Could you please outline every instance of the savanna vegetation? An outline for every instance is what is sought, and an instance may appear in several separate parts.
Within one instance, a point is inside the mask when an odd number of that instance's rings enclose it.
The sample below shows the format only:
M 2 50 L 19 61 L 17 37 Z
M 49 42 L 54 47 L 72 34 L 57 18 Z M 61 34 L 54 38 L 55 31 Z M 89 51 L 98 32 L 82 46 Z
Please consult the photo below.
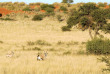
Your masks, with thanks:
M 0 12 L 2 15 L 2 17 L 0 17 L 0 60 L 1 58 L 0 65 L 0 74 L 109 74 L 110 72 L 110 19 L 110 4 L 100 2 L 96 4 L 97 3 L 83 3 L 71 4 L 75 1 L 71 0 L 62 0 L 62 3 L 45 4 L 43 3 L 35 3 L 25 4 L 24 2 L 18 3 L 20 2 L 6 2 L 0 3 Z M 46 59 L 41 61 L 37 61 L 37 57 L 38 53 L 44 53 L 44 50 L 48 52 L 47 58 Z M 10 51 L 14 52 L 13 56 L 7 55 L 10 57 L 6 57 L 6 54 L 11 52 Z

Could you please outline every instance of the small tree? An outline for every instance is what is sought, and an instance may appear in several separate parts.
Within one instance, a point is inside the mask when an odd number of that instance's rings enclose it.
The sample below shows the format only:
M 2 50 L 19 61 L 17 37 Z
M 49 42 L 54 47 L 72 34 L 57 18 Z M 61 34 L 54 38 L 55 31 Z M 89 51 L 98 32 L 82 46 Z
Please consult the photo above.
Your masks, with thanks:
M 62 3 L 73 3 L 73 0 L 63 0 Z
M 98 35 L 99 35 L 98 31 L 102 29 L 100 28 L 103 28 L 104 25 L 107 25 L 106 17 L 107 19 L 106 14 L 106 13 L 104 9 L 100 9 L 96 7 L 96 4 L 92 3 L 87 3 L 81 6 L 80 7 L 78 11 L 74 11 L 74 15 L 73 13 L 72 16 L 70 16 L 67 22 L 67 23 L 70 28 L 74 25 L 78 24 L 82 26 L 83 29 L 81 30 L 89 29 L 89 34 L 91 38 L 92 39 L 93 39 Z M 93 32 L 92 34 L 92 30 L 96 33 L 94 34 Z
M 68 0 L 68 3 L 73 3 L 75 1 L 71 0 Z
M 68 0 L 63 0 L 62 3 L 68 3 Z

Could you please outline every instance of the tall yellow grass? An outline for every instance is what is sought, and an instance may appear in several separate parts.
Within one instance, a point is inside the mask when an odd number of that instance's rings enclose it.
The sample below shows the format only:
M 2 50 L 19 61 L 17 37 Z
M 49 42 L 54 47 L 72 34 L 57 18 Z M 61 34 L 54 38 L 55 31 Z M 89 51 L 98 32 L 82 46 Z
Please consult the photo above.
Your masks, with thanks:
M 51 20 L 51 18 L 46 18 L 42 21 L 32 21 L 28 19 L 24 20 L 12 21 L 0 21 L 0 41 L 2 41 L 4 42 L 0 44 L 0 74 L 104 74 L 102 71 L 102 68 L 105 68 L 105 64 L 98 61 L 97 60 L 98 56 L 99 57 L 101 56 L 89 55 L 77 55 L 76 53 L 81 50 L 85 51 L 85 45 L 84 45 L 80 43 L 85 42 L 90 39 L 88 32 L 89 31 L 85 31 L 83 32 L 77 29 L 74 29 L 70 32 L 63 32 L 62 33 L 61 28 L 63 25 L 67 25 L 65 21 L 59 23 L 59 22 L 55 20 Z M 44 40 L 53 45 L 49 46 L 45 46 L 39 45 L 36 46 L 40 48 L 43 50 L 48 50 L 48 56 L 46 60 L 42 61 L 37 61 L 37 58 L 36 58 L 38 51 L 23 51 L 23 47 L 26 48 L 30 48 L 35 46 L 29 46 L 27 45 L 27 41 L 35 41 L 37 40 Z M 14 51 L 15 53 L 14 57 L 10 58 L 6 58 L 6 56 L 5 56 L 8 51 Z M 67 55 L 62 54 L 67 51 L 71 51 L 71 54 Z M 77 43 L 72 45 L 67 45 L 67 43 L 72 42 L 70 41 L 75 42 Z M 57 45 L 57 43 L 60 41 L 65 43 L 61 45 Z M 107 37 L 110 37 L 110 35 L 107 35 Z M 54 49 L 52 50 L 50 52 L 50 49 Z M 43 52 L 42 50 L 41 52 Z M 106 74 L 108 73 L 104 73 Z

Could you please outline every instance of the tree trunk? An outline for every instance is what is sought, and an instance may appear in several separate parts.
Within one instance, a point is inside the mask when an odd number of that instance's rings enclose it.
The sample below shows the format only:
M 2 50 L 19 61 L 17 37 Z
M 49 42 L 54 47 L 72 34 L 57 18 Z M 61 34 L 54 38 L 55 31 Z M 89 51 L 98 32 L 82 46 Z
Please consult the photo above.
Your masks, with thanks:
M 92 40 L 93 38 L 93 36 L 92 35 L 90 25 L 89 27 L 89 34 L 91 38 Z
M 96 38 L 98 34 L 99 28 L 99 24 L 98 24 L 95 29 L 95 30 L 94 38 Z

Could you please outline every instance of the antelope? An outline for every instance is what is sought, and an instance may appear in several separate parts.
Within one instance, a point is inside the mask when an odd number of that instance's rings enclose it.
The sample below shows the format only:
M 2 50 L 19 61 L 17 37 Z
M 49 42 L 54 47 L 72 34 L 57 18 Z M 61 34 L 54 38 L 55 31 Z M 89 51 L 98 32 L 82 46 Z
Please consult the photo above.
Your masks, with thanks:
M 14 52 L 12 50 L 11 52 L 6 54 L 6 57 L 10 57 L 10 58 L 14 56 Z
M 39 54 L 38 52 L 37 59 L 38 61 L 43 60 L 45 60 L 47 56 L 48 52 L 47 54 L 47 50 L 46 52 L 45 50 L 43 54 Z

